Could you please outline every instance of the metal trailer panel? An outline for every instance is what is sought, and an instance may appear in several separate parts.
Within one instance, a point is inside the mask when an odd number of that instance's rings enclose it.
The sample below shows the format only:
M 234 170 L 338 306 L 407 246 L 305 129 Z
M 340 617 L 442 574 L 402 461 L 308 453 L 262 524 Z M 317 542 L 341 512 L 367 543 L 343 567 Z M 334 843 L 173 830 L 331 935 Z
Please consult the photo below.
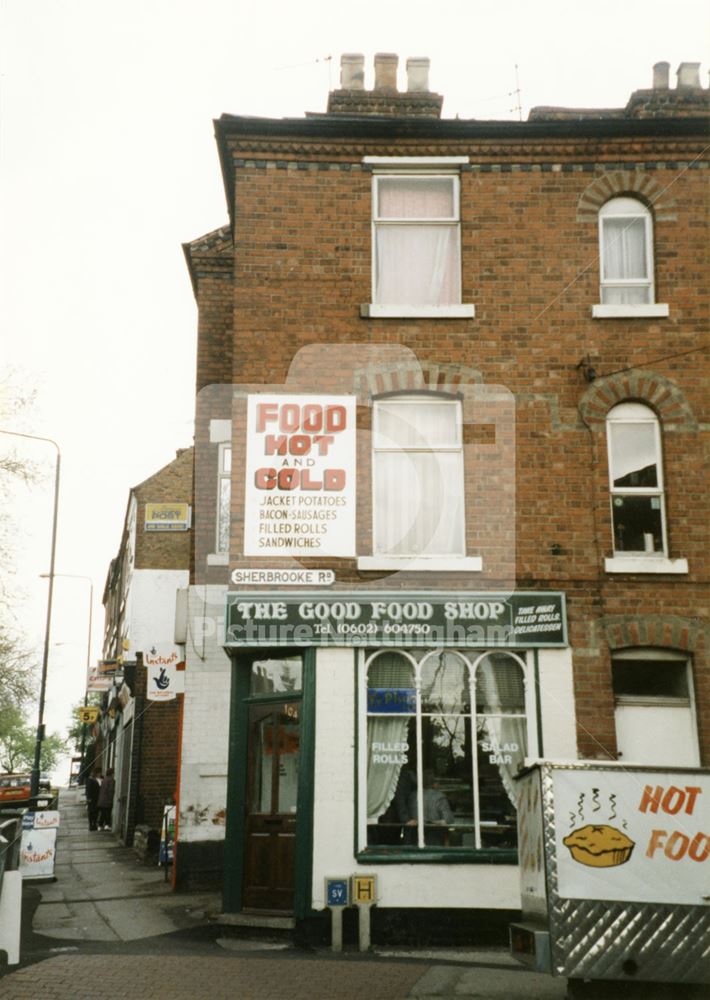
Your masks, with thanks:
M 623 902 L 559 898 L 553 780 L 553 770 L 566 766 L 540 763 L 541 781 L 544 848 L 548 902 L 548 915 L 553 975 L 571 978 L 681 983 L 710 983 L 710 906 L 689 906 L 670 904 Z M 577 770 L 597 770 L 594 764 L 565 765 Z M 638 767 L 642 771 L 664 770 Z

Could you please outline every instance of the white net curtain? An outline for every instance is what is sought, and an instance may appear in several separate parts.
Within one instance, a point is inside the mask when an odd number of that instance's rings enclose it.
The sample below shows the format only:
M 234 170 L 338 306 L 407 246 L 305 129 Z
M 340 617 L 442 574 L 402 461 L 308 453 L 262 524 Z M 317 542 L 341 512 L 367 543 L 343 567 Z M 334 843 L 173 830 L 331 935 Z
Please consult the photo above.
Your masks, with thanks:
M 435 305 L 453 304 L 460 301 L 459 239 L 454 178 L 402 177 L 379 177 L 378 182 L 375 263 L 375 297 L 378 304 Z
M 396 555 L 462 555 L 465 548 L 463 498 L 463 457 L 461 445 L 461 417 L 459 400 L 396 399 L 376 401 L 375 408 L 374 466 L 375 552 Z
M 652 289 L 650 251 L 650 236 L 651 218 L 647 208 L 640 202 L 631 198 L 615 198 L 606 203 L 600 213 L 601 247 L 602 302 L 606 304 L 646 304 L 652 302 Z

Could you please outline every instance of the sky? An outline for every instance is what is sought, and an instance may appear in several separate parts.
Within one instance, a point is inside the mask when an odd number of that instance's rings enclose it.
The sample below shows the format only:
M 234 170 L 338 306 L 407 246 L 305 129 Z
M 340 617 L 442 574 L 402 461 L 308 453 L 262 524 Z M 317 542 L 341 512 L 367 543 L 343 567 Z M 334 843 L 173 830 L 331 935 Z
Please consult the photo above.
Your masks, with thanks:
M 211 122 L 224 113 L 288 118 L 325 110 L 328 91 L 338 86 L 341 53 L 365 53 L 366 88 L 372 88 L 374 52 L 400 55 L 400 89 L 404 89 L 407 56 L 431 57 L 430 88 L 444 95 L 443 117 L 514 120 L 534 106 L 621 107 L 634 90 L 650 87 L 654 62 L 669 61 L 673 86 L 679 62 L 701 61 L 701 81 L 707 86 L 710 7 L 704 0 L 600 0 L 593 6 L 553 0 L 501 0 L 489 4 L 472 0 L 362 0 L 348 5 L 327 0 L 241 2 L 230 0 L 0 0 L 0 428 L 53 438 L 62 452 L 56 571 L 55 587 L 45 718 L 50 732 L 68 727 L 71 706 L 83 698 L 91 581 L 94 595 L 91 660 L 100 658 L 103 621 L 101 598 L 109 563 L 118 550 L 129 490 L 161 468 L 192 440 L 196 311 L 181 245 L 224 224 L 228 217 Z M 44 478 L 29 487 L 14 487 L 6 517 L 14 540 L 13 565 L 0 568 L 10 581 L 12 619 L 41 663 L 49 563 L 55 452 L 52 445 L 0 436 L 0 455 L 10 451 L 37 464 Z M 12 399 L 35 395 L 21 414 L 10 413 Z

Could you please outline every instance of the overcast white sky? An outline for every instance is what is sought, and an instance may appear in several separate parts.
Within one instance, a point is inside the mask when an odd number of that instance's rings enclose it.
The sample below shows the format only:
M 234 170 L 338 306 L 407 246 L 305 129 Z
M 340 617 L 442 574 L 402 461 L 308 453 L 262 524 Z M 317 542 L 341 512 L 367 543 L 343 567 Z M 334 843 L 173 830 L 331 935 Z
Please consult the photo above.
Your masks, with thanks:
M 228 219 L 211 122 L 223 112 L 278 117 L 325 110 L 328 88 L 338 87 L 340 54 L 359 51 L 366 55 L 366 87 L 372 86 L 372 55 L 379 50 L 399 53 L 402 88 L 407 56 L 429 55 L 431 88 L 444 95 L 444 117 L 516 118 L 514 90 L 517 62 L 524 118 L 532 105 L 623 106 L 633 90 L 650 86 L 654 62 L 670 61 L 672 82 L 680 61 L 700 61 L 702 83 L 707 84 L 710 7 L 705 0 L 598 0 L 593 6 L 558 0 L 478 2 L 471 0 L 357 0 L 349 5 L 331 0 L 291 2 L 221 0 L 0 0 L 0 327 L 2 368 L 14 368 L 19 383 L 36 391 L 36 402 L 24 419 L 6 417 L 0 399 L 0 426 L 55 438 L 61 447 L 63 466 L 56 572 L 91 576 L 95 590 L 93 660 L 100 655 L 103 616 L 100 600 L 108 565 L 118 546 L 129 489 L 171 460 L 177 448 L 191 444 L 196 311 L 180 245 L 221 225 Z M 49 551 L 52 496 L 52 447 L 0 436 L 0 447 L 46 464 L 46 484 L 15 492 L 16 618 L 40 656 L 43 636 Z M 57 579 L 46 718 L 50 730 L 66 727 L 70 705 L 83 696 L 89 583 Z

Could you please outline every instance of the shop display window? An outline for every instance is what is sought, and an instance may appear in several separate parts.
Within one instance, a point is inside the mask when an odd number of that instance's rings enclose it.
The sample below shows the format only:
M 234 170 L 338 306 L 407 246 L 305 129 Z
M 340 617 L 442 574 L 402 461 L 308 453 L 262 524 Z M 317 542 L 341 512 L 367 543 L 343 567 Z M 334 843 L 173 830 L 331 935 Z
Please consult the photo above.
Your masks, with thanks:
M 465 653 L 451 650 L 379 651 L 366 659 L 366 772 L 365 781 L 367 848 L 516 848 L 516 775 L 527 753 L 529 700 L 526 696 L 526 663 L 523 655 L 511 652 Z

